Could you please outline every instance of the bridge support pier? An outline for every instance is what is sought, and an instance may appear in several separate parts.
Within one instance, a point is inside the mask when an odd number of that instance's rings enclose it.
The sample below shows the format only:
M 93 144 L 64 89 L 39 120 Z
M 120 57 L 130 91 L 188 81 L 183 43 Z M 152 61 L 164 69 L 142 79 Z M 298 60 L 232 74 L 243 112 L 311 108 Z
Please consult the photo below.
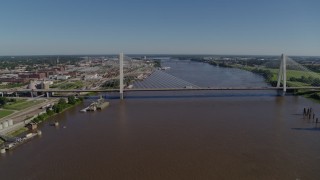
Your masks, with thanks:
M 286 92 L 282 90 L 277 90 L 278 97 L 279 96 L 285 96 L 286 94 Z

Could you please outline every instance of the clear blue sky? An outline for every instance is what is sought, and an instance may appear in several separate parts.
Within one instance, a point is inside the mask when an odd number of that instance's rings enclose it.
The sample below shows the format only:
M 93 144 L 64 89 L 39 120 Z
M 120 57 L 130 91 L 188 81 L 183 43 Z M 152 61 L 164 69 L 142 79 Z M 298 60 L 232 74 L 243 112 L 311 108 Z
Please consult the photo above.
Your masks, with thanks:
M 75 54 L 109 54 L 122 52 L 140 54 L 168 53 L 181 54 L 242 54 L 265 55 L 277 55 L 284 53 L 291 55 L 320 55 L 320 0 L 314 0 L 172 0 L 0 0 L 0 55 Z

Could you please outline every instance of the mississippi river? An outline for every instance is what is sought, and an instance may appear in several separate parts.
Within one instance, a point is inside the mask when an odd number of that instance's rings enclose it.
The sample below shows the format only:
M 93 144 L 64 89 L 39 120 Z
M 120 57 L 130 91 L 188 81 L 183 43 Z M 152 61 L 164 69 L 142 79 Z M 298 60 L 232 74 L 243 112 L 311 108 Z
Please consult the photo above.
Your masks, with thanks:
M 312 107 L 320 119 L 320 105 L 302 97 L 290 96 L 276 96 L 276 92 L 211 92 L 180 95 L 178 92 L 170 93 L 157 96 L 153 94 L 126 94 L 127 98 L 123 101 L 115 99 L 110 100 L 110 107 L 100 112 L 86 113 L 79 112 L 90 100 L 81 105 L 56 116 L 40 127 L 43 132 L 42 136 L 22 145 L 10 152 L 0 156 L 0 178 L 4 180 L 15 179 L 53 179 L 108 179 L 112 180 L 123 179 L 149 180 L 154 179 L 184 179 L 238 179 L 242 180 L 271 179 L 302 179 L 320 179 L 320 124 L 316 125 L 311 120 L 303 119 L 302 112 L 304 107 Z M 168 61 L 163 63 L 172 68 L 166 72 L 198 86 L 268 86 L 260 76 L 244 71 L 234 69 L 220 68 L 201 63 L 189 62 Z M 58 120 L 60 124 L 59 128 L 49 126 L 50 121 Z M 197 74 L 203 78 L 196 78 Z

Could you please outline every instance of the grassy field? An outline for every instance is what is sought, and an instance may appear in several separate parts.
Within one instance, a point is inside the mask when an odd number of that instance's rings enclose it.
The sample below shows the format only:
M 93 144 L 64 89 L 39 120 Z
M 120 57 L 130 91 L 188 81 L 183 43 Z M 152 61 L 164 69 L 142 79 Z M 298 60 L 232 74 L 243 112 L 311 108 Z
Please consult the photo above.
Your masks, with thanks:
M 2 118 L 9 115 L 13 113 L 15 111 L 5 110 L 0 110 L 0 118 Z
M 6 109 L 17 110 L 22 110 L 40 103 L 44 102 L 44 100 L 29 100 L 23 99 L 21 100 L 17 100 L 17 101 L 13 103 L 7 104 L 2 108 Z
M 76 81 L 72 82 L 65 82 L 57 84 L 55 84 L 49 87 L 53 88 L 57 88 L 65 90 L 70 89 L 79 89 L 83 87 L 84 87 L 84 83 L 81 81 Z
M 308 87 L 312 85 L 306 83 L 294 81 L 287 81 L 287 86 L 292 87 Z
M 320 74 L 312 72 L 301 71 L 297 70 L 287 70 L 287 85 L 291 87 L 312 86 L 310 84 L 297 81 L 290 81 L 290 78 L 300 78 L 303 76 L 307 77 L 320 78 Z M 265 70 L 269 70 L 272 74 L 271 82 L 272 81 L 277 81 L 279 70 L 280 69 L 272 69 L 263 67 L 259 67 L 259 69 Z M 237 65 L 236 65 L 233 67 L 243 69 L 249 71 L 253 71 L 251 70 L 256 69 L 256 67 L 248 67 L 250 66 L 245 67 Z
M 19 135 L 24 132 L 28 131 L 28 128 L 24 127 L 21 128 L 8 134 L 8 136 L 13 137 L 15 137 Z
M 5 89 L 14 88 L 26 86 L 28 84 L 22 83 L 24 84 L 18 83 L 12 83 L 14 84 L 9 83 L 11 84 L 7 84 L 3 85 L 5 84 L 0 84 L 0 89 Z
M 292 70 L 287 70 L 287 77 L 288 81 L 291 77 L 297 78 L 301 78 L 303 76 L 308 77 L 310 76 L 314 78 L 320 78 L 320 75 L 316 73 L 308 73 L 304 71 Z M 264 68 L 260 68 L 266 70 L 270 70 L 272 72 L 273 76 L 272 80 L 277 80 L 277 78 L 279 71 L 278 69 L 272 69 Z

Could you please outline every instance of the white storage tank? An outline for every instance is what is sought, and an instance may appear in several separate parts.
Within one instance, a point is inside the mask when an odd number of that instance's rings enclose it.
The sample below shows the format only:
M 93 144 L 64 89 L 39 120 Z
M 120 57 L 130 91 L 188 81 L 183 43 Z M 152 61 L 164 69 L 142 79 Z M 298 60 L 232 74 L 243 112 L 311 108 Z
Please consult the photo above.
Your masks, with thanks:
M 1 155 L 2 154 L 6 153 L 6 149 L 2 148 L 0 151 Z
M 9 119 L 11 120 L 8 120 L 9 127 L 10 126 L 14 125 L 13 124 L 13 120 Z
M 8 121 L 4 121 L 3 124 L 3 128 L 7 128 L 9 125 Z

